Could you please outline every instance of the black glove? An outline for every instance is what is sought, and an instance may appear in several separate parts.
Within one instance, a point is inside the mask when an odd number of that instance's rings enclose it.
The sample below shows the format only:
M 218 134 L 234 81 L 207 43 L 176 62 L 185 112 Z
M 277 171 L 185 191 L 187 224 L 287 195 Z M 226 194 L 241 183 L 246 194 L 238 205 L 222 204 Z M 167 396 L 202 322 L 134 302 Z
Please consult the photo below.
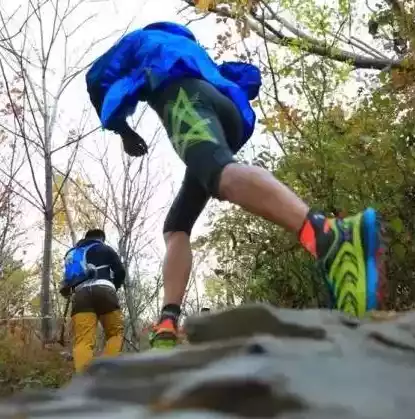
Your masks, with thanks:
M 71 294 L 71 288 L 65 285 L 61 284 L 60 290 L 59 291 L 62 297 L 67 298 L 69 298 Z
M 140 135 L 133 130 L 129 130 L 128 132 L 120 134 L 123 141 L 124 150 L 127 154 L 131 156 L 136 157 L 142 156 L 148 153 L 148 146 Z

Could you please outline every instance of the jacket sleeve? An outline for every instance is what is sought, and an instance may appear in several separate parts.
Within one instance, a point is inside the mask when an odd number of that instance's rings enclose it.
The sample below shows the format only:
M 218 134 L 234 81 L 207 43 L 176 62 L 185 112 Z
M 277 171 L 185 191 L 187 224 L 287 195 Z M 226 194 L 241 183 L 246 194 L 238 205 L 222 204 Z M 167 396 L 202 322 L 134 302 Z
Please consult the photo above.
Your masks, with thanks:
M 125 269 L 118 254 L 114 251 L 111 247 L 107 246 L 107 250 L 108 254 L 107 257 L 108 263 L 110 267 L 114 274 L 113 282 L 117 290 L 124 284 L 126 273 Z
M 119 127 L 122 126 L 128 116 L 134 114 L 136 108 L 139 100 L 138 94 L 146 84 L 146 78 L 145 74 L 134 73 L 119 79 L 110 87 L 104 98 L 100 118 L 102 124 L 104 128 L 112 131 L 119 132 Z
M 261 74 L 259 68 L 251 64 L 240 62 L 224 62 L 218 66 L 220 72 L 222 76 L 235 83 L 247 94 L 249 100 L 252 100 L 256 98 L 259 92 L 259 89 L 262 83 Z
M 123 38 L 95 61 L 87 73 L 86 78 L 87 90 L 91 101 L 104 128 L 117 132 L 119 127 L 124 125 L 126 115 L 114 115 L 110 112 L 109 116 L 107 110 L 109 101 L 111 106 L 115 100 L 120 99 L 120 89 L 129 78 L 129 74 L 134 71 L 134 62 L 135 52 L 140 46 L 140 41 L 141 31 L 139 30 L 129 34 Z M 110 97 L 106 96 L 110 93 Z M 108 104 L 104 105 L 105 101 Z

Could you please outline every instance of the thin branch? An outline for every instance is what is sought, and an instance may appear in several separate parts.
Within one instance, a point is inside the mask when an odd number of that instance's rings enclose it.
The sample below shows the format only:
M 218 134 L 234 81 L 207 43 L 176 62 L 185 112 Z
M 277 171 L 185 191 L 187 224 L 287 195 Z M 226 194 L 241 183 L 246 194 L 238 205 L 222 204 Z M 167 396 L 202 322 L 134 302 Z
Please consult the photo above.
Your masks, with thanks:
M 15 190 L 14 189 L 14 193 L 22 198 L 29 203 L 35 208 L 42 212 L 45 210 L 43 208 L 39 206 L 35 199 L 33 199 L 33 195 L 30 199 L 26 196 Z M 23 184 L 16 180 L 13 181 L 30 196 L 31 196 L 31 194 Z M 2 180 L 0 178 L 0 182 L 2 185 L 7 187 L 8 183 L 6 183 Z M 0 171 L 7 176 L 8 175 L 6 171 L 4 171 L 0 166 Z
M 101 128 L 102 127 L 97 127 L 93 129 L 84 134 L 80 135 L 75 139 L 67 142 L 63 145 L 56 148 L 51 151 L 51 155 L 52 154 L 68 147 L 74 144 L 79 144 L 81 140 L 100 130 Z
M 109 218 L 108 214 L 103 211 L 100 207 L 100 206 L 95 203 L 85 191 L 78 183 L 77 181 L 70 176 L 69 175 L 67 181 L 69 181 L 76 187 L 77 191 L 81 193 L 82 197 L 86 199 L 93 207 L 96 210 L 108 218 Z M 59 174 L 63 176 L 65 176 L 65 172 L 62 172 L 61 170 L 54 166 L 53 169 Z M 111 222 L 115 225 L 116 225 L 116 221 L 114 219 L 110 219 Z
M 294 44 L 298 45 L 298 38 L 305 41 L 299 45 L 303 51 L 340 62 L 345 62 L 349 63 L 355 68 L 359 68 L 383 70 L 390 68 L 402 68 L 402 60 L 386 59 L 374 58 L 352 53 L 348 51 L 336 48 L 327 48 L 323 42 L 313 38 L 289 24 L 289 26 L 298 37 L 295 37 L 286 35 L 274 28 L 261 16 L 256 15 L 253 11 L 245 16 L 248 25 L 250 29 L 262 38 L 267 40 L 272 43 L 287 47 Z M 235 20 L 239 18 L 236 13 L 232 11 L 226 6 L 213 6 L 208 10 L 220 16 L 230 18 Z M 193 0 L 182 0 L 189 5 L 194 6 Z M 266 29 L 265 35 L 263 32 L 263 25 Z M 279 17 L 280 21 L 288 22 Z
M 38 197 L 40 201 L 43 208 L 45 208 L 45 202 L 39 188 L 37 184 L 34 170 L 32 162 L 30 156 L 27 143 L 26 141 L 26 137 L 24 133 L 24 128 L 21 123 L 18 115 L 17 115 L 15 107 L 13 103 L 13 99 L 11 93 L 10 87 L 6 77 L 5 70 L 2 61 L 0 61 L 0 67 L 3 77 L 5 84 L 8 97 L 12 106 L 14 117 L 19 126 L 24 140 L 24 144 L 27 156 L 32 177 Z
M 38 5 L 36 9 L 30 14 L 29 14 L 14 34 L 10 35 L 8 35 L 4 38 L 0 38 L 0 48 L 2 43 L 6 42 L 10 42 L 13 38 L 15 38 L 21 34 L 23 30 L 27 25 L 32 16 L 42 8 L 49 0 L 45 0 L 41 3 L 38 3 Z M 3 29 L 7 28 L 7 24 L 12 20 L 14 16 L 18 11 L 21 7 L 20 5 L 11 15 L 7 21 L 5 23 L 2 19 L 3 26 L 4 27 L 0 29 L 0 34 Z
M 55 186 L 58 186 L 58 190 L 57 191 L 56 196 L 52 204 L 52 208 L 54 208 L 58 198 L 61 197 L 62 199 L 62 191 L 66 184 L 66 182 L 71 172 L 76 159 L 77 152 L 79 147 L 79 143 L 76 148 L 73 150 L 72 154 L 69 159 L 67 169 L 60 186 L 59 184 L 59 186 L 56 184 L 54 176 L 53 175 L 53 180 L 55 184 Z

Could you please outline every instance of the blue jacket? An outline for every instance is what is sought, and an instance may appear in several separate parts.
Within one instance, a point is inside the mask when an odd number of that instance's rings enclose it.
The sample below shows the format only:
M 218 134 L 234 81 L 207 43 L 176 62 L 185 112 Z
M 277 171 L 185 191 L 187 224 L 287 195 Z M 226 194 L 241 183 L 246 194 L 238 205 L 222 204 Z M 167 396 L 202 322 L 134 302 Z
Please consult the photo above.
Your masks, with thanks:
M 125 121 L 126 117 L 134 113 L 138 101 L 147 101 L 152 92 L 162 84 L 183 76 L 193 76 L 204 79 L 233 101 L 240 111 L 244 125 L 244 137 L 241 146 L 249 139 L 253 132 L 256 118 L 249 102 L 257 96 L 261 83 L 260 69 L 252 65 L 239 62 L 226 62 L 217 66 L 187 27 L 169 22 L 157 22 L 126 35 L 121 40 L 95 61 L 86 76 L 87 88 L 104 128 L 116 131 L 119 121 Z

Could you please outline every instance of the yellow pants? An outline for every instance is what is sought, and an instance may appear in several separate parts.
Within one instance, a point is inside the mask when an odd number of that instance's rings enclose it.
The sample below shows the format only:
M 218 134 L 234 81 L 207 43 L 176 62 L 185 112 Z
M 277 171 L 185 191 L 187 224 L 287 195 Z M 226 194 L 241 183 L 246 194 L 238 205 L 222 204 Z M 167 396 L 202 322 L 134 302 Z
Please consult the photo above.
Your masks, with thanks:
M 104 328 L 106 343 L 102 356 L 115 356 L 119 354 L 121 350 L 123 341 L 123 324 L 122 315 L 120 310 L 116 310 L 100 316 L 92 312 L 80 312 L 72 316 L 72 323 L 74 334 L 74 341 L 73 354 L 75 369 L 77 373 L 82 372 L 88 364 L 92 361 L 94 349 L 96 342 L 97 324 L 99 320 Z

